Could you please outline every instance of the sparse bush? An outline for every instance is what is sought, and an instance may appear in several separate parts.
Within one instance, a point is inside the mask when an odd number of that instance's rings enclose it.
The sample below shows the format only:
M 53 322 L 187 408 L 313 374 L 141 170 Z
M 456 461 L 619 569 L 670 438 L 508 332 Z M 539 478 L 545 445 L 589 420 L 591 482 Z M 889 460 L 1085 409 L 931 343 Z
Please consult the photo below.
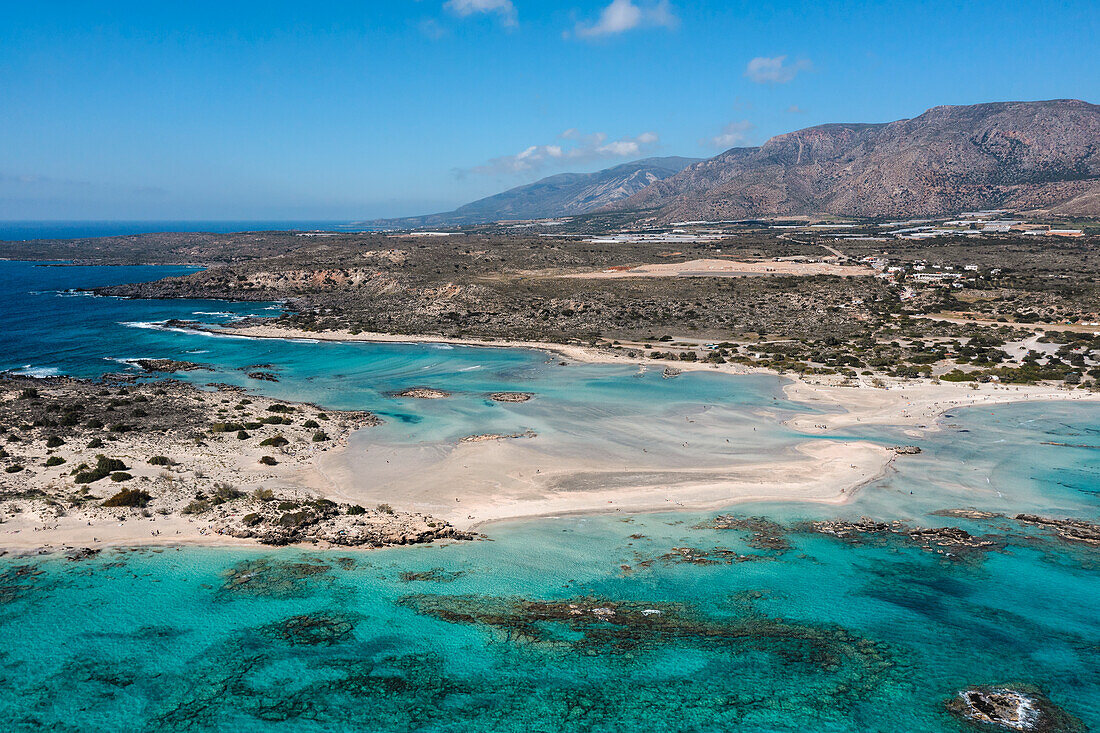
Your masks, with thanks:
M 258 501 L 270 501 L 274 499 L 274 494 L 271 489 L 261 488 L 257 488 L 252 493 L 252 498 Z
M 105 507 L 136 507 L 143 508 L 151 501 L 152 497 L 148 492 L 142 489 L 122 489 L 118 493 L 104 501 L 102 505 Z
M 199 514 L 209 510 L 210 509 L 210 505 L 206 500 L 197 499 L 188 503 L 181 511 L 182 514 Z
M 77 473 L 75 479 L 76 483 L 92 483 L 108 476 L 114 473 L 120 473 L 127 468 L 121 460 L 108 458 L 100 454 L 97 458 L 97 464 L 94 468 L 87 470 L 83 470 Z M 127 478 L 130 478 L 129 474 L 125 474 Z
M 217 483 L 214 487 L 214 496 L 212 501 L 216 504 L 218 504 L 237 499 L 243 496 L 243 493 L 230 484 L 226 483 Z
M 376 510 L 379 512 L 391 515 L 395 513 L 392 507 L 386 503 L 377 505 Z
M 24 388 L 20 394 L 19 399 L 35 399 L 39 398 L 39 391 L 35 388 Z

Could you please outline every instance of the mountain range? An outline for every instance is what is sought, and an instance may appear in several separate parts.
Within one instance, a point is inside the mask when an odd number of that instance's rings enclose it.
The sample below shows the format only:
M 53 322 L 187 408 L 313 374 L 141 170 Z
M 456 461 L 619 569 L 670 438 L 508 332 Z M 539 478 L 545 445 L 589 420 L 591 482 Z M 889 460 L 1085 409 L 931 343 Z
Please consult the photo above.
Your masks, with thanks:
M 748 217 L 827 214 L 862 217 L 904 217 L 946 215 L 967 210 L 1004 208 L 1070 216 L 1100 216 L 1100 106 L 1075 99 L 933 107 L 914 118 L 885 123 L 837 123 L 820 125 L 772 137 L 759 147 L 735 147 L 707 160 L 678 157 L 649 158 L 586 174 L 566 173 L 552 176 L 462 206 L 454 211 L 418 217 L 373 221 L 374 225 L 401 228 L 481 224 L 495 221 L 546 218 L 601 212 L 647 211 L 661 222 L 738 219 Z
M 604 208 L 617 211 L 655 210 L 659 221 L 715 220 L 774 215 L 829 214 L 868 217 L 901 217 L 949 214 L 965 210 L 997 208 L 1046 211 L 1057 215 L 1100 216 L 1100 107 L 1076 99 L 935 107 L 914 118 L 879 124 L 827 124 L 776 136 L 758 147 L 737 147 L 686 168 Z
M 369 223 L 376 226 L 407 228 L 480 224 L 496 221 L 547 218 L 588 213 L 628 197 L 655 182 L 672 176 L 700 159 L 677 157 L 655 157 L 622 164 L 592 173 L 561 173 L 466 204 L 453 211 L 417 217 L 378 220 Z

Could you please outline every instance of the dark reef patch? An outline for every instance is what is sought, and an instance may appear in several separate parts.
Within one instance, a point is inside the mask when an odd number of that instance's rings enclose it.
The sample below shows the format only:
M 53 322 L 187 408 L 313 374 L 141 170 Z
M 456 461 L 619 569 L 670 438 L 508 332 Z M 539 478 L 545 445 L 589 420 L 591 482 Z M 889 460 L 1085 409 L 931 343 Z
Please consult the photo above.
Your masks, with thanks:
M 695 526 L 694 529 L 734 530 L 747 534 L 746 543 L 756 549 L 769 550 L 781 553 L 791 549 L 790 543 L 785 536 L 788 531 L 785 527 L 764 517 L 740 517 L 730 514 L 716 516 L 713 520 Z
M 274 598 L 298 598 L 310 595 L 312 582 L 331 582 L 332 566 L 325 561 L 313 559 L 296 562 L 284 562 L 266 558 L 260 558 L 239 563 L 222 574 L 224 581 L 219 593 L 220 597 L 247 596 Z
M 262 627 L 260 632 L 270 637 L 279 639 L 293 645 L 315 646 L 332 645 L 345 641 L 352 635 L 359 620 L 358 615 L 336 612 L 320 612 L 309 614 L 299 615 Z

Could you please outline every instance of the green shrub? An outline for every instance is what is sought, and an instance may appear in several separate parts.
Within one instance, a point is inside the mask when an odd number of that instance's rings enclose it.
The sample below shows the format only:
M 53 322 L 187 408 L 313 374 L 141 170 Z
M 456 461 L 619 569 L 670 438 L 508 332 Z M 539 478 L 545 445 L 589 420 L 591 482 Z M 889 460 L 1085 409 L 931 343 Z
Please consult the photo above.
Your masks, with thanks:
M 211 427 L 211 432 L 216 433 L 236 432 L 244 430 L 244 425 L 239 423 L 225 422 L 219 422 L 213 424 Z
M 210 505 L 206 500 L 196 500 L 190 501 L 181 511 L 182 514 L 197 514 L 202 513 L 210 509 Z
M 168 466 L 172 464 L 172 462 L 168 457 L 160 455 L 150 457 L 147 462 L 151 465 L 164 466 Z
M 213 504 L 218 504 L 237 499 L 243 496 L 243 492 L 231 485 L 226 483 L 215 484 L 214 496 L 212 500 Z
M 263 517 L 257 513 L 250 513 L 243 516 L 241 521 L 246 526 L 254 526 L 261 523 L 263 521 Z
M 313 442 L 323 442 L 329 440 L 329 436 L 323 431 L 318 431 L 313 434 L 312 439 Z
M 108 476 L 114 473 L 120 473 L 126 469 L 125 465 L 121 460 L 115 459 L 110 459 L 100 454 L 97 458 L 97 464 L 95 468 L 77 473 L 75 479 L 76 483 L 92 483 Z M 125 475 L 129 478 L 129 474 Z
M 37 388 L 24 388 L 20 394 L 19 399 L 35 399 L 39 398 L 39 393 Z
M 302 422 L 302 427 L 311 429 L 320 427 L 319 423 L 314 420 L 310 419 Z
M 87 448 L 92 449 L 101 448 L 104 444 L 101 438 L 94 438 L 88 443 Z
M 259 463 L 263 465 L 272 466 L 277 465 L 278 461 L 274 457 L 265 455 L 259 459 Z
M 110 475 L 111 481 L 116 482 L 120 482 L 129 480 L 133 478 L 133 476 L 126 472 L 115 472 Z
M 50 436 L 46 442 L 46 448 L 55 448 L 64 445 L 64 441 L 60 437 L 56 436 Z
M 243 429 L 242 429 L 237 432 L 236 437 L 239 440 L 245 440 L 251 438 L 250 434 Z
M 97 419 L 91 419 L 85 423 L 86 427 L 92 429 L 100 429 L 104 427 L 104 423 Z
M 276 435 L 260 442 L 261 447 L 262 446 L 281 447 L 287 445 L 290 441 L 281 435 Z
M 50 456 L 45 462 L 45 467 L 51 467 L 63 464 L 66 462 L 65 459 L 59 456 Z
M 17 473 L 23 470 L 25 468 L 21 465 L 17 464 L 14 464 L 5 468 L 5 473 Z
M 103 502 L 103 507 L 145 507 L 153 497 L 148 492 L 142 489 L 123 489 L 116 494 Z
M 267 411 L 275 413 L 290 413 L 295 412 L 295 408 L 291 406 L 279 403 L 270 405 L 267 409 Z
M 365 514 L 367 510 L 363 507 L 359 505 L 353 505 L 348 507 L 347 514 L 352 516 L 356 516 Z

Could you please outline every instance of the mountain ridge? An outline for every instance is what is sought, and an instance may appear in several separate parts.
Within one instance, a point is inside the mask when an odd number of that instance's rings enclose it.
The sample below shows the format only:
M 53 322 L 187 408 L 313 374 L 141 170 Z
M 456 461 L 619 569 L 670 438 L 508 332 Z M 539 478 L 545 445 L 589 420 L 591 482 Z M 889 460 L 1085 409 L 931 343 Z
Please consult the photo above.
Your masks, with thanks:
M 694 164 L 631 195 L 603 207 L 602 211 L 657 210 L 658 220 L 708 220 L 769 215 L 828 214 L 870 217 L 947 214 L 961 210 L 990 208 L 1045 209 L 1054 214 L 1100 216 L 1100 107 L 1080 100 L 1049 100 L 1036 102 L 998 102 L 975 105 L 932 107 L 917 117 L 883 123 L 829 123 L 775 136 L 758 147 L 734 147 L 712 158 Z
M 654 157 L 624 163 L 592 173 L 560 173 L 465 204 L 452 211 L 422 216 L 374 220 L 368 223 L 374 226 L 404 228 L 481 224 L 501 220 L 550 218 L 588 213 L 615 201 L 629 196 L 654 182 L 673 175 L 699 159 L 676 156 Z

